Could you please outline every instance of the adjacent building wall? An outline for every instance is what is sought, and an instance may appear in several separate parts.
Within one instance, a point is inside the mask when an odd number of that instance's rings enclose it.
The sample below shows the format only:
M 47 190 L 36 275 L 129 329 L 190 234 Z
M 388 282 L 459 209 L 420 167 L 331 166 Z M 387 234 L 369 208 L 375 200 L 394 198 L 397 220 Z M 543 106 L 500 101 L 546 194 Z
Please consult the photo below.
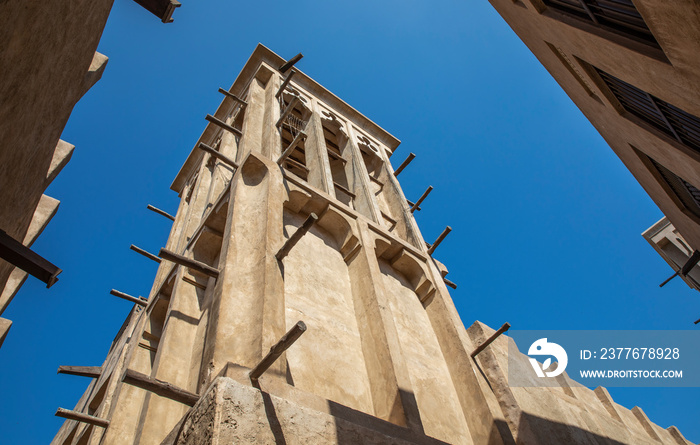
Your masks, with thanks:
M 590 121 L 686 241 L 691 250 L 700 249 L 700 214 L 697 205 L 700 194 L 686 194 L 686 203 L 681 199 L 673 187 L 688 188 L 684 185 L 670 185 L 668 178 L 674 175 L 694 188 L 700 188 L 700 149 L 679 140 L 669 131 L 663 131 L 633 113 L 618 99 L 604 80 L 602 71 L 642 91 L 636 93 L 646 102 L 649 93 L 657 104 L 646 104 L 650 113 L 655 113 L 660 100 L 700 119 L 700 4 L 693 0 L 664 1 L 660 0 L 634 0 L 628 5 L 618 6 L 624 10 L 636 10 L 656 43 L 645 41 L 623 30 L 602 26 L 580 16 L 564 12 L 546 0 L 489 0 L 492 5 L 533 53 Z M 542 126 L 560 126 L 554 115 L 542 119 Z M 700 128 L 695 125 L 686 131 L 697 135 Z M 659 125 L 664 126 L 664 118 L 660 118 Z

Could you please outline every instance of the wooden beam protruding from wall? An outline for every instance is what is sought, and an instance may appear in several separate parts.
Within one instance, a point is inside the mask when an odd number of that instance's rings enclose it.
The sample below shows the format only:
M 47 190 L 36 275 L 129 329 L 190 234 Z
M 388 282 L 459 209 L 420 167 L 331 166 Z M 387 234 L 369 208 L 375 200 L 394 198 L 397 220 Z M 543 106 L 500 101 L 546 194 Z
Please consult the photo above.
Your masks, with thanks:
M 218 126 L 223 129 L 232 133 L 239 136 L 242 136 L 242 132 L 230 125 L 215 117 L 208 113 L 205 118 L 205 119 L 211 123 Z
M 224 155 L 212 147 L 204 143 L 200 142 L 198 145 L 198 148 L 210 154 L 214 157 L 229 165 L 235 169 L 239 169 L 239 165 L 235 161 Z
M 494 341 L 502 334 L 508 330 L 511 326 L 507 321 L 491 336 L 483 343 L 479 346 L 470 354 L 472 358 L 474 358 Z
M 158 256 L 157 256 L 150 253 L 132 244 L 130 247 L 130 249 L 154 261 L 160 264 L 161 260 Z
M 113 288 L 110 292 L 111 295 L 115 296 L 139 305 L 144 307 L 148 304 L 147 300 L 140 298 L 135 297 L 117 290 Z
M 394 176 L 397 177 L 412 161 L 416 156 L 415 154 L 411 152 L 408 156 L 399 166 L 394 173 Z
M 428 250 L 428 254 L 432 256 L 433 253 L 440 244 L 451 231 L 452 230 L 450 226 L 447 226 L 436 240 L 430 247 Z
M 276 359 L 294 343 L 307 329 L 306 324 L 302 321 L 298 321 L 276 344 L 271 347 L 267 355 L 250 371 L 249 376 L 252 382 L 256 384 L 261 375 L 274 363 Z
M 59 407 L 56 412 L 55 416 L 64 418 L 101 427 L 106 428 L 110 425 L 110 421 L 105 419 L 100 418 L 90 415 L 75 411 L 62 408 Z
M 419 210 L 420 209 L 420 205 L 427 197 L 433 189 L 433 187 L 429 186 L 416 202 L 413 205 L 410 210 L 411 213 L 414 213 L 415 210 Z
M 49 288 L 58 281 L 57 275 L 62 272 L 62 270 L 26 246 L 9 235 L 4 230 L 0 230 L 0 258 L 20 269 L 37 278 L 47 284 L 47 288 Z
M 101 366 L 59 366 L 56 374 L 64 374 L 80 376 L 85 377 L 96 378 L 100 376 L 102 372 Z
M 280 261 L 286 256 L 301 238 L 312 227 L 314 223 L 318 221 L 318 217 L 315 213 L 311 213 L 298 229 L 293 233 L 278 252 L 276 255 L 277 260 Z
M 278 160 L 278 165 L 282 165 L 282 164 L 289 156 L 301 141 L 307 137 L 306 132 L 300 131 L 295 137 L 288 147 L 287 147 Z
M 299 53 L 291 59 L 279 67 L 278 70 L 282 73 L 284 73 L 297 63 L 297 62 L 303 58 L 303 54 Z
M 206 275 L 214 278 L 218 278 L 220 271 L 210 266 L 203 263 L 172 252 L 164 248 L 161 248 L 158 256 L 166 260 L 170 261 Z
M 289 104 L 285 109 L 276 124 L 277 125 L 275 126 L 279 128 L 287 117 L 292 111 L 296 105 L 300 100 L 300 96 L 296 95 L 295 95 Z
M 169 219 L 174 222 L 175 218 L 175 217 L 164 211 L 152 205 L 148 204 L 146 208 Z
M 291 80 L 296 71 L 292 70 L 284 79 L 275 97 L 278 98 L 280 97 Z
M 218 91 L 228 97 L 239 103 L 243 106 L 247 106 L 248 104 L 247 102 L 235 95 L 229 91 L 219 87 Z
M 199 395 L 183 389 L 171 384 L 148 376 L 133 370 L 127 368 L 122 377 L 122 382 L 135 386 L 163 397 L 171 399 L 189 406 L 193 406 L 199 399 Z

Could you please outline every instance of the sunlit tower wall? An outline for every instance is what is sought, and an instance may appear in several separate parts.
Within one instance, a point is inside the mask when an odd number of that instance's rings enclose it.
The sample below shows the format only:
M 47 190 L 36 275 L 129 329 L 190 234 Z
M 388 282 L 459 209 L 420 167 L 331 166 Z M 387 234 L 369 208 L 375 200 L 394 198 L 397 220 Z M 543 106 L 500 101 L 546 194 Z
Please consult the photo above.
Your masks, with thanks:
M 229 90 L 221 90 L 224 98 L 171 186 L 181 199 L 176 215 L 173 224 L 166 246 L 152 259 L 161 262 L 148 300 L 112 292 L 135 303 L 101 367 L 62 366 L 58 372 L 92 377 L 92 382 L 73 410 L 58 409 L 57 415 L 67 418 L 54 439 L 53 444 L 416 444 L 592 443 L 598 433 L 639 445 L 644 425 L 615 424 L 611 413 L 617 409 L 628 422 L 635 416 L 612 401 L 603 389 L 595 394 L 586 388 L 549 388 L 509 389 L 506 381 L 508 338 L 502 335 L 474 359 L 469 355 L 494 332 L 478 322 L 466 331 L 447 291 L 446 269 L 431 256 L 447 230 L 431 246 L 425 242 L 413 217 L 425 195 L 415 203 L 407 202 L 396 176 L 389 159 L 400 142 L 298 69 L 260 44 Z M 521 369 L 532 369 L 523 355 Z

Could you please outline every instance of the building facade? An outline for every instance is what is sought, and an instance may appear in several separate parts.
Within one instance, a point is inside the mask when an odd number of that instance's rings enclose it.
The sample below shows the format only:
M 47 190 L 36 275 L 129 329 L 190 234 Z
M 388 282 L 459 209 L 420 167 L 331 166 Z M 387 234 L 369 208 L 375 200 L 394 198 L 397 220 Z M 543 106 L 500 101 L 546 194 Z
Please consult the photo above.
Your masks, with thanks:
M 664 1 L 656 0 L 489 0 L 494 7 L 555 79 L 594 126 L 694 251 L 700 247 L 700 58 L 700 4 L 693 0 Z M 558 125 L 554 119 L 547 118 L 543 125 Z
M 166 245 L 158 254 L 159 268 L 148 300 L 124 296 L 135 304 L 100 367 L 64 366 L 58 371 L 93 379 L 73 410 L 58 409 L 57 415 L 67 418 L 52 443 L 57 444 L 199 444 L 257 443 L 496 444 L 591 443 L 597 440 L 631 444 L 655 443 L 688 444 L 675 428 L 664 429 L 650 422 L 640 409 L 628 410 L 614 403 L 602 387 L 594 392 L 563 379 L 559 388 L 510 388 L 507 383 L 507 336 L 500 336 L 473 359 L 470 354 L 494 332 L 477 321 L 466 331 L 447 291 L 444 266 L 432 257 L 438 242 L 430 245 L 423 240 L 389 159 L 400 141 L 261 44 L 253 53 L 220 105 L 170 187 L 182 198 Z M 522 368 L 533 372 L 525 355 Z
M 50 285 L 56 282 L 60 268 L 29 249 L 57 211 L 59 201 L 43 193 L 71 158 L 75 146 L 59 138 L 76 103 L 102 77 L 108 58 L 96 51 L 114 0 L 87 0 L 49 3 L 36 1 L 10 0 L 0 3 L 0 72 L 2 76 L 0 83 L 0 315 L 4 312 L 30 273 Z M 173 0 L 140 0 L 140 4 L 167 22 L 172 21 L 172 12 L 180 4 Z M 0 318 L 0 346 L 11 327 L 11 320 Z
M 690 259 L 693 253 L 687 242 L 673 225 L 664 217 L 641 234 L 659 254 L 690 288 L 700 291 L 700 267 L 696 265 L 685 275 L 679 273 L 683 267 Z

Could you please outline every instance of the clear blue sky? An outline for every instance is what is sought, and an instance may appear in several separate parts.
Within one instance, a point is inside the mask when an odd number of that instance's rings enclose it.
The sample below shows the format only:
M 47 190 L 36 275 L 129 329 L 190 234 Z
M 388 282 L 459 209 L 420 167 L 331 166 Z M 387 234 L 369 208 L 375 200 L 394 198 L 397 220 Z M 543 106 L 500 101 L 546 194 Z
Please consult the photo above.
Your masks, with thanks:
M 131 242 L 155 253 L 165 243 L 171 222 L 145 209 L 149 202 L 174 214 L 179 199 L 168 187 L 205 126 L 204 116 L 214 111 L 222 99 L 216 88 L 229 86 L 259 41 L 287 59 L 302 51 L 304 56 L 297 67 L 403 141 L 393 160 L 395 167 L 411 151 L 418 157 L 400 177 L 408 199 L 416 199 L 429 184 L 436 188 L 416 215 L 425 238 L 432 242 L 447 224 L 454 230 L 435 253 L 450 269 L 449 278 L 460 286 L 451 294 L 466 326 L 478 319 L 496 328 L 507 320 L 517 329 L 693 329 L 692 321 L 700 317 L 700 299 L 679 280 L 657 287 L 672 271 L 639 234 L 663 216 L 616 156 L 544 69 L 485 0 L 471 1 L 244 2 L 183 0 L 172 24 L 165 25 L 130 0 L 117 0 L 98 49 L 110 58 L 104 77 L 77 105 L 62 138 L 76 146 L 72 160 L 46 193 L 62 201 L 58 213 L 33 248 L 65 270 L 50 291 L 36 279 L 29 279 L 3 316 L 15 322 L 0 352 L 0 425 L 5 443 L 48 444 L 62 422 L 52 415 L 58 406 L 72 408 L 89 382 L 85 378 L 55 375 L 58 365 L 100 365 L 131 305 L 108 294 L 112 287 L 134 295 L 148 295 L 157 265 L 128 249 Z M 662 426 L 677 425 L 690 441 L 700 442 L 700 389 L 610 389 L 615 400 L 628 407 L 641 405 L 651 419 Z

